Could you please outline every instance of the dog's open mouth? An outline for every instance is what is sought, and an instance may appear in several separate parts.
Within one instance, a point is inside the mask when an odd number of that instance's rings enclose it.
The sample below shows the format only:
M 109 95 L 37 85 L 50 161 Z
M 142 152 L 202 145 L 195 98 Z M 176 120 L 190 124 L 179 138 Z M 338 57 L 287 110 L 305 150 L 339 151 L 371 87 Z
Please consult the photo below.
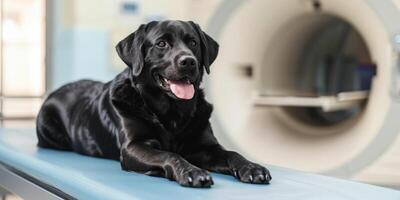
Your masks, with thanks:
M 194 86 L 190 81 L 189 79 L 185 78 L 178 80 L 173 80 L 165 78 L 161 76 L 159 76 L 159 80 L 162 87 L 172 92 L 177 98 L 182 99 L 189 100 L 193 98 L 195 92 L 194 87 Z

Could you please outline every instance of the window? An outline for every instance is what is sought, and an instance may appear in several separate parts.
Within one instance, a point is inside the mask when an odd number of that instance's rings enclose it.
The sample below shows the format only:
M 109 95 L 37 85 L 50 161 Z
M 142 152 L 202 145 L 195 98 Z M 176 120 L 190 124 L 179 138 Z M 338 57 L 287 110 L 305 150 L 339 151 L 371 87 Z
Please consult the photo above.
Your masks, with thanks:
M 0 36 L 1 38 L 0 49 L 0 112 L 2 120 L 12 119 L 34 119 L 40 106 L 45 90 L 45 0 L 0 0 L 1 6 L 0 10 L 1 18 L 1 23 Z

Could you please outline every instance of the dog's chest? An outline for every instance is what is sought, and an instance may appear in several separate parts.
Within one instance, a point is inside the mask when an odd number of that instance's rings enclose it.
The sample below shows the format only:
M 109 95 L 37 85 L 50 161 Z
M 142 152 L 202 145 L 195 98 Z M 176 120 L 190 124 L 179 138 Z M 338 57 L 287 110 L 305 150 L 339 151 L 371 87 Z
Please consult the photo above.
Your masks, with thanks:
M 191 117 L 189 116 L 181 116 L 174 114 L 170 114 L 166 116 L 163 116 L 160 120 L 160 121 L 162 125 L 165 130 L 166 131 L 173 135 L 176 135 L 180 133 L 186 128 L 189 123 Z
M 160 137 L 162 145 L 165 149 L 171 151 L 175 152 L 179 152 L 182 146 L 181 142 L 180 142 L 182 137 L 187 134 L 188 134 L 187 131 L 191 123 L 192 118 L 190 115 L 184 116 L 179 115 L 175 113 L 170 113 L 167 115 L 163 116 L 159 118 L 160 126 L 160 133 L 161 131 Z
M 170 102 L 166 103 L 164 109 L 159 109 L 158 116 L 159 120 L 166 131 L 170 132 L 173 134 L 178 134 L 184 130 L 186 128 L 190 121 L 196 110 L 196 106 L 195 101 L 194 101 L 187 103 L 181 103 L 181 104 L 174 102 L 168 101 Z

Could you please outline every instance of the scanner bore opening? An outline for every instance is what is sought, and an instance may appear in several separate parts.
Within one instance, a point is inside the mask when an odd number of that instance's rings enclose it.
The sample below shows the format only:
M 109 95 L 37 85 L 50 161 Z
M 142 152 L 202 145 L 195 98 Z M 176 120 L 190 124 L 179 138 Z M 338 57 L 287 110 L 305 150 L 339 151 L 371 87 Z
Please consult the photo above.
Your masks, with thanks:
M 376 66 L 372 60 L 367 45 L 359 32 L 348 22 L 340 18 L 329 15 L 321 15 L 327 19 L 323 24 L 316 27 L 306 40 L 299 58 L 297 58 L 297 72 L 295 77 L 297 84 L 296 89 L 312 96 L 325 96 L 336 95 L 341 92 L 362 91 L 370 91 L 373 78 L 376 74 Z M 354 118 L 360 115 L 368 102 L 364 102 L 343 110 L 327 112 L 318 107 L 285 107 L 284 110 L 298 121 L 314 126 L 332 126 L 337 125 Z

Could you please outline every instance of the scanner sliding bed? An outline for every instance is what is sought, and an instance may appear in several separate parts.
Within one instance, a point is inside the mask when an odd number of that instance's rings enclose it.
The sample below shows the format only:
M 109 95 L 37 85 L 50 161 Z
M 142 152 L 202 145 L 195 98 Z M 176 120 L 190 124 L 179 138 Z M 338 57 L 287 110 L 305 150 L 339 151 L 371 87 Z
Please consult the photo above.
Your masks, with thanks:
M 267 166 L 271 171 L 273 179 L 270 185 L 255 185 L 240 183 L 232 177 L 213 173 L 214 185 L 209 189 L 200 189 L 181 187 L 177 183 L 161 178 L 147 176 L 138 173 L 122 171 L 118 162 L 111 160 L 89 157 L 69 152 L 38 148 L 35 130 L 31 129 L 0 129 L 0 186 L 26 199 L 86 199 L 90 200 L 111 199 L 119 199 L 123 200 L 134 199 L 203 199 L 211 200 L 216 199 L 259 199 L 278 200 L 321 199 L 326 200 L 335 199 L 367 200 L 371 199 L 400 200 L 400 191 L 354 182 L 286 169 L 272 166 Z

